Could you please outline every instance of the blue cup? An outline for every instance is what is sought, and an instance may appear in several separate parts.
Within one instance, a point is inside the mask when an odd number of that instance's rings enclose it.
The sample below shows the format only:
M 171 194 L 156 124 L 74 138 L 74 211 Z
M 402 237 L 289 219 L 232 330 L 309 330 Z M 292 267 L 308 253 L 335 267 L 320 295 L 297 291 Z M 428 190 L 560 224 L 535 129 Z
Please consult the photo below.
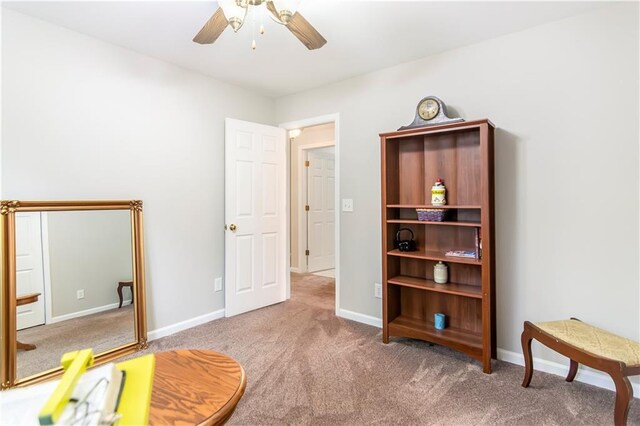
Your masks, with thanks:
M 441 330 L 445 329 L 445 321 L 446 317 L 445 314 L 441 313 L 435 313 L 434 316 L 434 323 L 435 327 L 437 330 Z

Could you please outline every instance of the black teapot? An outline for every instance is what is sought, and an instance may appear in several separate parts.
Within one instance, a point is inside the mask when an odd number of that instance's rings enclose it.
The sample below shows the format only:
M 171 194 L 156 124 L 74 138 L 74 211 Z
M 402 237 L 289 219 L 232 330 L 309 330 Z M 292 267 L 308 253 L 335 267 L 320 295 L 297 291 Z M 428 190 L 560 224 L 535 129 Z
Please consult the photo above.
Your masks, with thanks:
M 399 251 L 404 252 L 417 251 L 416 245 L 416 241 L 414 239 L 414 235 L 411 229 L 407 228 L 402 228 L 397 231 L 395 240 L 395 244 Z M 400 235 L 402 231 L 407 231 L 411 234 L 410 239 L 401 240 Z

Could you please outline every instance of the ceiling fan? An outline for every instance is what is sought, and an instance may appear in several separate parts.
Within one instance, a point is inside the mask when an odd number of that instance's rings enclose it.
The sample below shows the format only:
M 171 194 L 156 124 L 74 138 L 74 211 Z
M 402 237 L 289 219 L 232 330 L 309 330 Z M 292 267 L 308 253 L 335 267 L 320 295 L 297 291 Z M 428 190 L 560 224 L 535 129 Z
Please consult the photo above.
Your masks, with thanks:
M 218 0 L 219 7 L 213 15 L 205 24 L 192 41 L 201 44 L 213 44 L 229 24 L 236 33 L 242 26 L 250 7 L 256 8 L 264 4 L 274 20 L 284 26 L 310 50 L 319 49 L 327 42 L 324 38 L 296 9 L 299 0 Z M 251 48 L 255 49 L 255 39 Z M 262 27 L 261 33 L 265 32 Z

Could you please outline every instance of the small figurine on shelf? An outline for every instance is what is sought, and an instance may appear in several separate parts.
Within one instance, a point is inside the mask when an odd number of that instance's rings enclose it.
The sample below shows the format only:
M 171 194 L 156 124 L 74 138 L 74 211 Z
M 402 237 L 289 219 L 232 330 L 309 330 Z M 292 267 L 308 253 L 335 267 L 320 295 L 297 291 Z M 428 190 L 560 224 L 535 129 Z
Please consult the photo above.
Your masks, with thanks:
M 446 189 L 442 180 L 443 179 L 439 178 L 432 187 L 431 194 L 432 192 L 432 198 L 431 205 L 439 205 L 441 206 L 446 204 L 446 197 L 445 199 Z

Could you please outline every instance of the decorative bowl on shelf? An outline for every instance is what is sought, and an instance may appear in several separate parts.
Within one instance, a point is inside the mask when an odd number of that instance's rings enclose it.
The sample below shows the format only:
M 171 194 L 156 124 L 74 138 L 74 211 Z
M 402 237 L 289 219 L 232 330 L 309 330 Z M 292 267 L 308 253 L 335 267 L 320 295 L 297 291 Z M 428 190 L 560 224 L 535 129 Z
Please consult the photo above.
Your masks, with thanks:
M 441 222 L 445 220 L 447 215 L 448 211 L 447 209 L 416 209 L 417 215 L 419 221 L 434 221 Z

